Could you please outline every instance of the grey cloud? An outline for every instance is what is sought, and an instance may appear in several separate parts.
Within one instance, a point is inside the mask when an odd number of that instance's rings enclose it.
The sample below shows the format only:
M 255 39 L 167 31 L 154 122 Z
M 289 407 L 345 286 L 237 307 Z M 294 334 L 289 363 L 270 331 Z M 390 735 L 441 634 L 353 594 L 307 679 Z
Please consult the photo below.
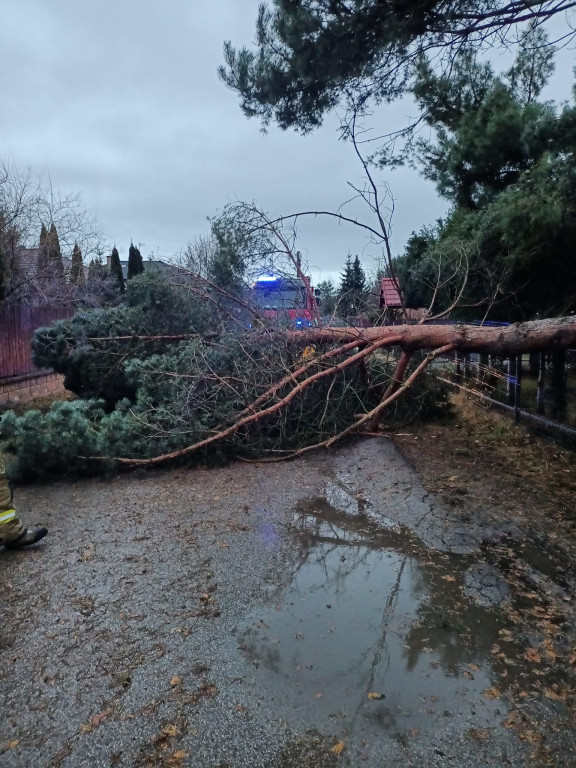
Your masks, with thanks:
M 258 0 L 82 0 L 20 0 L 3 9 L 0 36 L 0 76 L 4 108 L 0 114 L 4 158 L 34 173 L 49 173 L 55 187 L 67 191 L 82 191 L 85 205 L 97 213 L 108 240 L 125 252 L 131 239 L 145 244 L 144 255 L 156 250 L 168 257 L 209 227 L 206 219 L 233 198 L 254 199 L 275 214 L 307 209 L 335 209 L 351 195 L 347 180 L 358 182 L 362 171 L 350 148 L 337 141 L 336 118 L 331 118 L 323 129 L 305 138 L 273 128 L 263 137 L 257 122 L 244 119 L 235 96 L 216 78 L 225 38 L 242 45 L 253 40 Z M 367 262 L 378 253 L 362 233 L 318 219 L 300 223 L 300 248 L 324 275 L 338 273 L 349 250 L 359 253 Z M 412 171 L 400 170 L 390 178 L 396 201 L 393 241 L 395 251 L 400 251 L 410 231 L 439 217 L 446 209 L 431 187 Z M 404 121 L 411 107 L 401 103 L 376 116 L 387 129 Z M 361 207 L 350 208 L 357 215 L 365 215 Z

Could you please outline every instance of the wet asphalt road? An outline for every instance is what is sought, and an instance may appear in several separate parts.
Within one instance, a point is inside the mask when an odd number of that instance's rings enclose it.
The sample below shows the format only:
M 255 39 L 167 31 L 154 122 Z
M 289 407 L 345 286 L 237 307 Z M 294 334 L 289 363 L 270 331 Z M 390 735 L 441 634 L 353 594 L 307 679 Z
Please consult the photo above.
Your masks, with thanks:
M 19 488 L 15 500 L 24 520 L 48 524 L 49 536 L 31 551 L 0 551 L 2 594 L 0 638 L 0 764 L 5 768 L 79 768 L 83 766 L 196 766 L 200 768 L 290 768 L 297 765 L 435 766 L 538 765 L 532 746 L 503 725 L 510 708 L 504 697 L 486 695 L 499 681 L 489 652 L 507 624 L 504 610 L 510 587 L 480 555 L 482 539 L 516 533 L 505 522 L 462 520 L 437 504 L 390 442 L 371 440 L 292 463 L 173 471 Z M 569 736 L 556 765 L 576 765 Z M 316 757 L 303 758 L 305 738 L 322 744 Z M 541 716 L 554 718 L 553 701 Z

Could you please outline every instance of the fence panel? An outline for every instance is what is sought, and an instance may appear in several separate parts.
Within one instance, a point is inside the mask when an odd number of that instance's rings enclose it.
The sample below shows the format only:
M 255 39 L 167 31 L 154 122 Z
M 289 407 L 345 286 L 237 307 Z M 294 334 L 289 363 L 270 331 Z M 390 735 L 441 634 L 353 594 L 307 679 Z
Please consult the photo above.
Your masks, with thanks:
M 34 373 L 38 371 L 32 360 L 31 341 L 35 330 L 40 327 L 48 325 L 54 321 L 73 316 L 74 312 L 71 308 L 48 306 L 13 305 L 0 308 L 0 379 Z
M 440 380 L 466 391 L 478 399 L 506 409 L 513 413 L 516 421 L 527 419 L 576 438 L 576 350 L 553 350 L 532 355 L 521 355 L 511 358 L 493 357 L 486 354 L 465 354 L 449 353 L 436 363 L 433 372 Z

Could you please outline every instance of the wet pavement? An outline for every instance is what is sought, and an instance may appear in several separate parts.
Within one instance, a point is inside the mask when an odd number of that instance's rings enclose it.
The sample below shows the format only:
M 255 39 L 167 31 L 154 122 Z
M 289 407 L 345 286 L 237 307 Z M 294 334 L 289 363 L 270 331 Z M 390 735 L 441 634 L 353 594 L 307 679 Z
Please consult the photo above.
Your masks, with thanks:
M 536 663 L 536 656 L 570 654 L 574 585 L 569 574 L 552 566 L 544 551 L 505 519 L 473 517 L 442 507 L 422 486 L 417 476 L 390 442 L 379 438 L 291 463 L 174 471 L 20 488 L 15 499 L 25 520 L 50 524 L 50 537 L 30 551 L 0 553 L 3 595 L 0 631 L 0 712 L 0 764 L 5 768 L 103 766 L 197 766 L 201 768 L 290 768 L 294 766 L 395 766 L 576 765 L 576 754 L 562 687 L 566 671 L 559 661 L 553 669 Z M 555 622 L 552 635 L 543 632 L 543 611 L 533 627 L 519 621 L 522 602 L 544 604 L 544 594 L 559 599 L 568 613 L 545 618 Z M 523 550 L 522 589 L 510 566 L 511 549 Z

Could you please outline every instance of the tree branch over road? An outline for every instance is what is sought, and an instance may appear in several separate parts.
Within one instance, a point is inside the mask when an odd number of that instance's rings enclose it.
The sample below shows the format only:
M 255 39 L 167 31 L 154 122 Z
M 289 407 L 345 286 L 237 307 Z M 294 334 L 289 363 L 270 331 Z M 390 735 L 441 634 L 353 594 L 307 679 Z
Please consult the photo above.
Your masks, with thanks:
M 322 447 L 330 447 L 346 436 L 377 428 L 384 411 L 413 385 L 434 359 L 448 352 L 488 352 L 501 355 L 513 355 L 553 348 L 565 348 L 576 344 L 576 317 L 540 320 L 499 328 L 464 325 L 439 325 L 393 326 L 363 329 L 347 328 L 342 329 L 324 328 L 307 331 L 286 331 L 275 335 L 302 345 L 307 344 L 335 344 L 334 348 L 284 376 L 237 414 L 232 424 L 217 429 L 209 436 L 180 449 L 149 458 L 114 457 L 115 461 L 124 467 L 156 466 L 186 457 L 216 443 L 222 442 L 252 424 L 263 421 L 287 407 L 306 389 L 321 379 L 335 377 L 383 349 L 398 346 L 403 350 L 391 382 L 379 403 L 356 417 L 352 424 L 323 440 L 288 452 L 283 458 L 292 458 Z M 430 350 L 407 379 L 403 381 L 412 353 L 421 350 Z M 320 367 L 330 359 L 337 356 L 342 357 L 340 361 L 326 368 Z

